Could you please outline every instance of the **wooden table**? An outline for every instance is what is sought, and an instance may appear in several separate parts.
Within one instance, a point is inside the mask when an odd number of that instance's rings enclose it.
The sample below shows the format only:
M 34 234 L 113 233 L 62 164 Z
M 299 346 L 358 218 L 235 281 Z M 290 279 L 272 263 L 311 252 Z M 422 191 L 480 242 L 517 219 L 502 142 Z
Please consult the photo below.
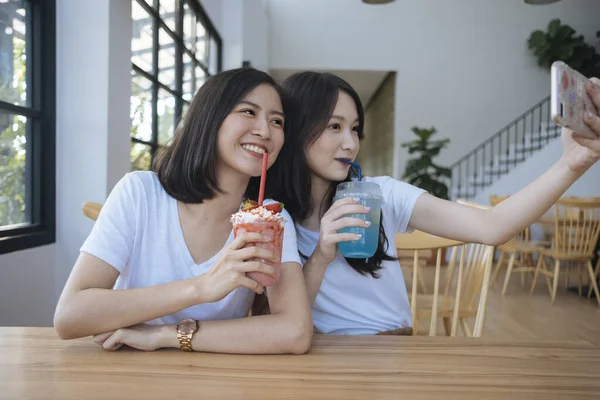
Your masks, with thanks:
M 600 349 L 586 342 L 508 341 L 503 342 L 478 339 L 435 337 L 349 336 L 315 336 L 313 347 L 309 354 L 298 356 L 256 356 L 183 353 L 176 350 L 166 350 L 148 353 L 132 350 L 104 351 L 88 338 L 71 341 L 60 341 L 51 328 L 0 328 L 0 399 L 7 399 L 251 399 L 399 399 L 535 399 L 600 398 Z

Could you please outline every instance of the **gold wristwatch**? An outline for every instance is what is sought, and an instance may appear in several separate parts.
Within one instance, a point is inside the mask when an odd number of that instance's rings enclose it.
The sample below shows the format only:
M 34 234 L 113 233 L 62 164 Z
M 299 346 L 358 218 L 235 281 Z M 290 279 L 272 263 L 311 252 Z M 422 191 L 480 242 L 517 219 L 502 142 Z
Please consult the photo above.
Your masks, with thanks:
M 194 334 L 198 331 L 199 327 L 199 321 L 192 319 L 183 319 L 177 326 L 177 336 L 179 343 L 181 351 L 192 351 L 192 339 Z

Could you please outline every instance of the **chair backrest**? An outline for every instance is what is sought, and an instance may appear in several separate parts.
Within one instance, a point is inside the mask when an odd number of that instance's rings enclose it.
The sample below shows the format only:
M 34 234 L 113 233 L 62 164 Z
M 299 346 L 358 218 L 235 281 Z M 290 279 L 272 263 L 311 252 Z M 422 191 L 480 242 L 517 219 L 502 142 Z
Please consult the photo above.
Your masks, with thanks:
M 90 202 L 84 202 L 83 206 L 82 207 L 82 211 L 84 215 L 95 221 L 97 219 L 102 208 L 102 204 L 98 203 Z
M 501 202 L 505 200 L 510 196 L 506 195 L 493 195 L 493 194 L 489 196 L 489 201 L 491 206 L 494 206 Z
M 474 208 L 483 209 L 489 209 L 490 207 L 491 206 L 484 205 L 477 203 L 464 199 L 458 199 L 455 201 L 459 204 L 466 205 Z
M 560 199 L 555 203 L 554 210 L 555 223 L 554 228 L 553 248 L 560 253 L 568 255 L 576 254 L 581 255 L 590 255 L 592 258 L 600 233 L 600 198 L 596 197 L 590 198 L 582 198 L 566 197 Z
M 413 321 L 413 327 L 416 327 L 417 316 L 424 307 L 431 307 L 431 314 L 429 335 L 434 336 L 437 331 L 437 317 L 451 318 L 451 336 L 456 335 L 459 321 L 464 324 L 464 318 L 475 317 L 475 323 L 472 335 L 478 337 L 482 335 L 493 256 L 494 247 L 480 244 L 471 244 L 439 237 L 416 230 L 410 234 L 400 234 L 396 236 L 396 249 L 414 251 L 411 299 L 411 309 Z M 437 251 L 433 295 L 417 295 L 417 282 L 419 270 L 419 250 L 428 249 Z M 441 248 L 452 248 L 451 258 L 446 271 L 445 284 L 440 284 L 441 274 L 442 255 Z M 419 305 L 420 300 L 424 303 L 423 307 Z

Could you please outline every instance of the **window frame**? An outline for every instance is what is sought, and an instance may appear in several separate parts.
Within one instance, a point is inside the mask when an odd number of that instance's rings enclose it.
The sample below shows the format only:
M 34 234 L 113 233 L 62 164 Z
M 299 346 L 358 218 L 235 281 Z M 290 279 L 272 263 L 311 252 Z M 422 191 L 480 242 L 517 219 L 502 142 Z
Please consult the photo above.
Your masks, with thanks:
M 151 94 L 151 112 L 152 120 L 150 141 L 134 137 L 130 132 L 131 145 L 140 144 L 150 148 L 150 167 L 153 163 L 157 150 L 164 145 L 159 144 L 158 107 L 158 99 L 159 91 L 163 90 L 175 98 L 174 128 L 182 118 L 183 106 L 191 103 L 183 98 L 183 80 L 184 70 L 183 59 L 185 54 L 192 59 L 193 69 L 194 74 L 197 67 L 201 68 L 207 78 L 211 76 L 210 70 L 211 58 L 210 47 L 212 38 L 216 43 L 217 73 L 222 70 L 222 39 L 212 22 L 206 13 L 199 0 L 130 0 L 136 3 L 147 12 L 152 20 L 152 72 L 148 72 L 131 61 L 132 73 L 149 81 L 152 85 Z M 207 56 L 205 62 L 198 60 L 193 52 L 186 48 L 185 37 L 183 30 L 184 18 L 184 2 L 195 12 L 196 20 L 205 28 L 207 36 Z M 159 34 L 160 29 L 164 30 L 175 45 L 175 90 L 159 80 L 159 53 L 160 49 Z M 170 28 L 160 14 L 159 1 L 175 1 L 175 32 Z M 195 80 L 195 74 L 192 79 Z
M 27 56 L 32 58 L 27 73 L 27 86 L 31 85 L 30 98 L 30 106 L 21 106 L 0 100 L 0 110 L 27 117 L 26 168 L 26 211 L 32 222 L 14 225 L 0 226 L 0 254 L 23 250 L 53 243 L 56 237 L 56 209 L 56 175 L 56 56 L 56 0 L 24 0 L 30 4 L 31 22 L 27 27 Z

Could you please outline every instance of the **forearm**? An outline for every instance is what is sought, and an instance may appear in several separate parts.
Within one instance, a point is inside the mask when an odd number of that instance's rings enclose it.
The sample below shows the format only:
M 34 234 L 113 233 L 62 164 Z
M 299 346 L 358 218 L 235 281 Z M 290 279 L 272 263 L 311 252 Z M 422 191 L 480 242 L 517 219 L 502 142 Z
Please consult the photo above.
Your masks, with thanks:
M 312 307 L 319 291 L 323 280 L 326 269 L 330 262 L 321 256 L 317 249 L 315 250 L 303 268 L 303 272 L 308 294 L 309 303 Z
M 64 339 L 70 339 L 103 333 L 149 321 L 167 315 L 177 312 L 201 302 L 196 293 L 196 289 L 190 280 L 181 280 L 169 283 L 137 289 L 119 290 L 92 288 L 82 290 L 72 295 L 66 304 L 59 304 L 56 312 L 54 324 L 60 337 Z
M 557 163 L 529 185 L 487 211 L 486 225 L 489 229 L 490 234 L 495 235 L 489 240 L 496 243 L 503 243 L 511 239 L 520 231 L 533 223 L 543 216 L 564 193 L 583 173 L 572 171 L 562 157 Z
M 415 205 L 410 222 L 410 227 L 435 235 L 464 242 L 482 243 L 493 246 L 505 243 L 524 229 L 537 221 L 564 193 L 582 174 L 573 171 L 568 165 L 566 159 L 562 158 L 537 179 L 521 190 L 495 206 L 485 210 L 472 207 L 441 199 L 428 195 L 421 196 Z
M 200 352 L 247 354 L 302 354 L 308 351 L 312 338 L 312 325 L 308 326 L 299 319 L 284 315 L 273 314 L 229 320 L 213 321 L 200 321 L 200 326 L 192 341 L 192 350 Z M 162 331 L 161 347 L 179 348 L 175 326 L 171 326 Z

